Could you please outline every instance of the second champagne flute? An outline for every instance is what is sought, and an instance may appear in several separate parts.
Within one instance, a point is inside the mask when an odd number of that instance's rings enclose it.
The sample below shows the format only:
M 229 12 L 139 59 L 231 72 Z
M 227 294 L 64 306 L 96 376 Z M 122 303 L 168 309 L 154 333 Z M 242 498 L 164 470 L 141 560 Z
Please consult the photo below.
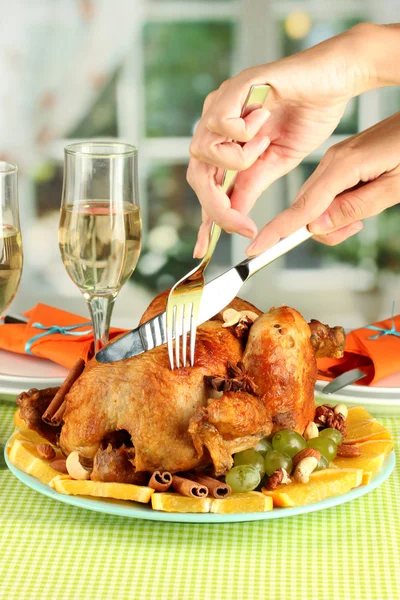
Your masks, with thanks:
M 82 142 L 65 147 L 64 177 L 59 234 L 59 242 L 63 263 L 70 277 L 80 290 L 88 304 L 94 328 L 96 354 L 107 342 L 113 305 L 121 287 L 129 279 L 135 268 L 140 254 L 142 226 L 138 198 L 137 167 L 137 150 L 133 145 L 117 142 Z

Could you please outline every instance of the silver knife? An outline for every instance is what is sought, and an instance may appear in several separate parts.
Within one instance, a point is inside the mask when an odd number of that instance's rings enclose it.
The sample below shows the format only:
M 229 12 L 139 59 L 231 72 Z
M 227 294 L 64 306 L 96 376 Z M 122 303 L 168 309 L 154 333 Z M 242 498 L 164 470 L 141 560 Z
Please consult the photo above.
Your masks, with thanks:
M 344 373 L 338 376 L 325 386 L 321 391 L 325 394 L 332 394 L 349 385 L 366 377 L 366 373 L 362 372 L 359 368 L 355 368 Z
M 256 256 L 245 260 L 205 285 L 203 292 L 199 313 L 198 324 L 204 323 L 227 306 L 236 296 L 243 284 L 254 274 L 287 252 L 313 236 L 307 228 L 303 227 L 286 238 L 282 239 L 271 248 Z M 102 363 L 113 362 L 134 356 L 166 343 L 166 313 L 164 312 L 124 335 L 117 340 L 111 342 L 96 354 L 97 361 Z M 185 333 L 190 330 L 190 323 L 188 323 Z

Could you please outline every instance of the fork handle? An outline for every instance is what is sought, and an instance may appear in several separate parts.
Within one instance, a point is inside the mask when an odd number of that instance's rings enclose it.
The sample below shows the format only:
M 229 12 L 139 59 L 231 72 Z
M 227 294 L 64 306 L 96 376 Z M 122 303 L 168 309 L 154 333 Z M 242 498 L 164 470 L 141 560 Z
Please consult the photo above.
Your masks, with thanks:
M 245 117 L 251 110 L 251 105 L 263 105 L 268 95 L 270 88 L 268 84 L 252 85 L 242 109 L 241 117 Z M 201 266 L 204 270 L 208 264 L 213 254 L 221 232 L 221 228 L 213 221 L 210 234 L 210 239 L 207 251 L 202 261 Z M 232 170 L 224 170 L 223 179 L 221 186 L 224 192 L 229 196 L 231 195 L 238 171 Z

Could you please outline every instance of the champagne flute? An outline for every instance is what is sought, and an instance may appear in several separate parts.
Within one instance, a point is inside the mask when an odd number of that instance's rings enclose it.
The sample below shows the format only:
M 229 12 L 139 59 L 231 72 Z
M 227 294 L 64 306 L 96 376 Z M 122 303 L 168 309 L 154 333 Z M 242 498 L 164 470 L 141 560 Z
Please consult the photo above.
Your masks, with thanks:
M 23 264 L 23 257 L 22 240 L 20 231 L 18 201 L 17 166 L 0 160 L 0 316 L 10 305 L 14 298 L 18 288 L 21 276 Z
M 114 303 L 121 288 L 134 272 L 140 253 L 142 224 L 138 200 L 137 165 L 137 149 L 133 146 L 119 142 L 96 142 L 73 143 L 65 148 L 64 176 L 59 234 L 59 244 L 63 263 L 70 277 L 80 290 L 88 305 L 93 325 L 96 353 L 108 342 L 109 326 Z

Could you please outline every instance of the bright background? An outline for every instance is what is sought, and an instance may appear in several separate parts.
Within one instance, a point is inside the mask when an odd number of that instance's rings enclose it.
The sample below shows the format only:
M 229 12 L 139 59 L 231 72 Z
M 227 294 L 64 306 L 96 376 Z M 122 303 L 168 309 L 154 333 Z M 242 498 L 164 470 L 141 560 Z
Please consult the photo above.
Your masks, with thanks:
M 307 0 L 170 0 L 12 0 L 1 0 L 0 46 L 0 157 L 20 166 L 20 206 L 25 255 L 23 280 L 10 312 L 22 312 L 39 300 L 85 314 L 85 303 L 64 270 L 58 250 L 57 233 L 62 181 L 63 146 L 71 141 L 93 138 L 118 138 L 138 145 L 141 204 L 144 223 L 144 248 L 134 277 L 123 289 L 115 306 L 113 323 L 133 326 L 154 294 L 171 285 L 196 264 L 191 257 L 201 213 L 196 198 L 185 180 L 190 138 L 201 113 L 203 98 L 226 78 L 249 66 L 271 61 L 314 45 L 362 21 L 387 23 L 399 20 L 399 0 Z M 336 248 L 326 248 L 312 241 L 290 253 L 253 278 L 244 289 L 243 295 L 264 309 L 284 302 L 299 309 L 307 317 L 352 327 L 389 315 L 393 299 L 400 298 L 398 283 L 400 268 L 400 205 L 366 222 L 363 232 Z M 252 215 L 260 226 L 293 200 L 303 181 L 312 173 L 328 146 L 371 125 L 400 109 L 400 88 L 371 92 L 350 103 L 339 127 L 325 144 L 290 174 L 271 186 L 259 201 Z M 243 258 L 247 242 L 239 237 L 223 235 L 208 274 L 217 274 Z

